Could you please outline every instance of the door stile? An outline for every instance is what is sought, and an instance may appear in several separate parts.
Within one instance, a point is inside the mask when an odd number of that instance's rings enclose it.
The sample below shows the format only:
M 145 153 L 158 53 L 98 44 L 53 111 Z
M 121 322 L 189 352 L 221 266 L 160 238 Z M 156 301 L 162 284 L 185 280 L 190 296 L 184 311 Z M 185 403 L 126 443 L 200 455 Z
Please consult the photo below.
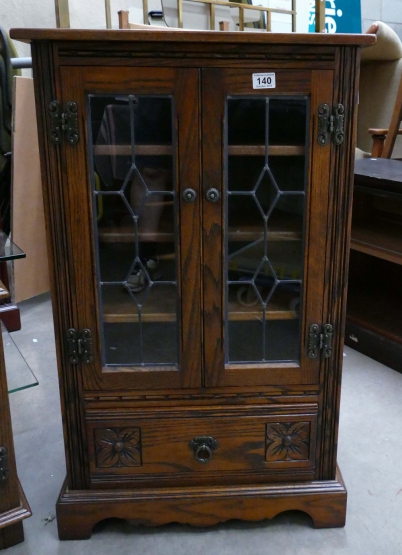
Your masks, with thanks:
M 334 81 L 333 104 L 341 103 L 344 107 L 345 131 L 344 142 L 338 147 L 332 147 L 330 201 L 330 218 L 328 222 L 328 234 L 326 246 L 327 268 L 325 282 L 325 302 L 324 310 L 325 318 L 332 321 L 338 331 L 333 347 L 333 355 L 322 368 L 322 401 L 324 408 L 321 425 L 322 436 L 318 446 L 322 455 L 318 475 L 318 479 L 332 479 L 336 472 L 337 464 L 338 419 L 340 406 L 344 335 L 346 312 L 346 296 L 349 261 L 349 247 L 352 212 L 352 206 L 354 171 L 354 162 L 357 127 L 357 111 L 355 107 L 358 103 L 360 53 L 356 53 L 355 47 L 345 47 L 337 51 Z
M 92 254 L 88 247 L 90 243 L 90 231 L 84 231 L 77 238 L 75 231 L 86 218 L 89 211 L 84 209 L 85 201 L 76 209 L 76 195 L 80 194 L 78 187 L 87 181 L 87 169 L 85 161 L 82 155 L 78 155 L 77 148 L 64 141 L 59 146 L 51 145 L 55 148 L 59 149 L 60 171 L 59 193 L 62 200 L 57 201 L 56 206 L 60 203 L 64 218 L 63 224 L 64 228 L 61 233 L 52 239 L 53 243 L 62 240 L 63 244 L 62 251 L 67 254 L 65 262 L 68 268 L 68 278 L 62 285 L 65 297 L 71 300 L 64 316 L 69 328 L 79 329 L 83 317 L 80 299 L 87 294 L 82 291 L 82 283 L 81 260 L 91 263 L 92 259 Z M 66 437 L 70 437 L 70 443 L 66 444 L 67 464 L 69 480 L 69 487 L 76 488 L 84 487 L 89 482 L 88 463 L 87 453 L 83 446 L 82 438 L 86 437 L 84 425 L 84 408 L 82 403 L 77 403 L 77 395 L 80 399 L 83 391 L 83 368 L 81 364 L 70 365 L 68 353 L 66 347 L 62 364 L 64 368 L 63 376 L 65 382 L 71 382 L 66 391 L 70 414 L 75 410 L 75 423 Z M 80 107 L 85 107 L 81 90 L 81 83 L 83 76 L 81 68 L 77 68 L 67 75 L 61 66 L 59 84 L 61 93 L 57 96 L 64 107 L 68 100 L 75 98 Z M 84 114 L 77 122 L 82 141 L 85 140 Z M 67 346 L 66 337 L 67 329 L 59 329 L 61 343 Z M 90 200 L 89 190 L 86 197 L 86 202 Z M 78 251 L 80 260 L 75 260 Z M 75 391 L 74 398 L 70 392 Z M 91 303 L 92 311 L 95 306 Z
M 334 348 L 339 340 L 340 327 L 331 317 L 326 307 L 330 304 L 328 286 L 328 268 L 332 268 L 334 261 L 334 251 L 328 249 L 328 242 L 336 236 L 336 245 L 345 243 L 338 237 L 344 232 L 342 224 L 335 231 L 334 222 L 334 205 L 332 198 L 334 191 L 334 187 L 339 191 L 344 191 L 344 186 L 336 186 L 340 181 L 334 170 L 335 159 L 342 155 L 345 144 L 337 146 L 333 145 L 331 140 L 324 146 L 320 146 L 315 139 L 318 133 L 317 109 L 320 104 L 326 103 L 332 108 L 333 104 L 340 101 L 336 96 L 333 84 L 334 76 L 332 71 L 315 71 L 313 75 L 312 104 L 315 121 L 313 125 L 313 147 L 317 152 L 315 163 L 312 167 L 312 181 L 318 185 L 312 188 L 312 215 L 311 222 L 313 234 L 321 233 L 319 237 L 321 256 L 319 260 L 313 259 L 313 263 L 316 270 L 312 276 L 314 287 L 319 287 L 322 292 L 322 301 L 318 302 L 314 295 L 309 298 L 314 314 L 322 322 L 327 322 L 334 326 Z M 339 391 L 335 392 L 332 387 L 337 365 L 333 351 L 331 358 L 322 358 L 319 365 L 320 399 L 319 405 L 326 408 L 319 413 L 317 432 L 317 479 L 334 479 L 336 469 L 334 463 L 330 473 L 324 474 L 322 468 L 329 464 L 325 461 L 335 461 L 329 454 L 329 450 L 334 448 L 334 429 L 329 430 L 332 414 L 328 419 L 328 414 L 332 411 L 331 407 L 339 401 Z M 305 337 L 307 337 L 312 320 L 306 322 Z M 326 233 L 319 232 L 325 228 Z
M 308 353 L 309 330 L 311 325 L 316 324 L 321 325 L 327 323 L 323 321 L 324 282 L 326 269 L 326 259 L 325 255 L 326 241 L 328 231 L 330 174 L 331 140 L 325 145 L 318 144 L 318 109 L 320 105 L 325 103 L 332 107 L 333 85 L 333 71 L 326 70 L 312 72 L 310 115 L 310 129 L 309 186 L 307 201 L 308 210 L 306 210 L 306 232 L 310 240 L 306 241 L 304 266 L 309 268 L 308 276 L 305 285 L 304 314 L 309 316 L 302 320 L 301 338 L 302 342 L 302 358 L 301 363 L 303 367 L 303 384 L 318 383 L 320 376 L 320 355 L 315 359 L 309 358 Z
M 178 69 L 176 73 L 175 88 L 177 127 L 178 166 L 177 171 L 178 178 L 179 224 L 180 229 L 179 254 L 179 265 L 182 271 L 178 272 L 179 288 L 181 295 L 181 315 L 180 322 L 181 364 L 182 368 L 181 387 L 201 387 L 202 365 L 202 333 L 201 310 L 201 217 L 202 195 L 200 184 L 200 175 L 201 169 L 199 123 L 200 118 L 199 99 L 199 69 Z M 195 192 L 195 200 L 187 199 L 185 191 Z
M 224 192 L 223 187 L 223 161 L 222 124 L 224 116 L 224 98 L 223 83 L 220 77 L 221 69 L 203 69 L 201 76 L 202 134 L 202 157 L 203 163 L 202 172 L 203 258 L 203 314 L 204 336 L 204 384 L 208 387 L 220 385 L 219 376 L 224 367 L 224 325 L 225 317 L 223 307 L 223 293 L 224 273 L 222 252 L 224 248 L 223 215 Z M 213 189 L 221 196 L 217 202 L 207 200 L 206 194 Z

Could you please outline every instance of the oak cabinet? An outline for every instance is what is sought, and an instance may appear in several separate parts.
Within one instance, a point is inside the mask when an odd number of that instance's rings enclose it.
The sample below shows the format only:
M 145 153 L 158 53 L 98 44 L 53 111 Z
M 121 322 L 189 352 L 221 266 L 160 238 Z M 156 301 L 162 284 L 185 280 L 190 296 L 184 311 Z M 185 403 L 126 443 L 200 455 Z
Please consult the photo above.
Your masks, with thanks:
M 0 550 L 8 548 L 24 541 L 23 520 L 32 515 L 30 508 L 18 478 L 10 410 L 9 393 L 35 384 L 27 380 L 26 364 L 21 354 L 17 349 L 2 322 L 0 333 Z M 24 253 L 9 238 L 4 232 L 0 229 L 0 265 L 11 261 L 26 257 Z M 9 377 L 15 376 L 14 380 L 7 381 L 5 352 L 8 352 Z M 1 282 L 3 296 L 9 297 L 9 293 Z M 28 374 L 32 375 L 28 369 Z
M 373 43 L 373 36 L 320 36 L 136 31 L 117 32 L 14 30 L 12 37 L 32 41 L 53 296 L 68 474 L 57 505 L 59 534 L 62 539 L 89 537 L 96 521 L 112 516 L 152 524 L 176 521 L 204 525 L 232 518 L 263 519 L 292 508 L 309 512 L 316 526 L 343 526 L 347 494 L 335 463 L 342 350 L 359 46 Z
M 0 453 L 0 550 L 8 548 L 24 541 L 23 520 L 31 516 L 31 511 L 23 490 L 19 481 L 17 472 L 9 402 L 3 346 L 3 340 L 2 333 L 0 333 Z
M 345 341 L 347 345 L 402 373 L 402 328 L 400 319 L 402 266 L 402 238 L 401 234 L 402 194 L 402 164 L 400 160 L 378 158 L 357 160 L 355 166 L 354 194 L 350 262 L 350 270 Z

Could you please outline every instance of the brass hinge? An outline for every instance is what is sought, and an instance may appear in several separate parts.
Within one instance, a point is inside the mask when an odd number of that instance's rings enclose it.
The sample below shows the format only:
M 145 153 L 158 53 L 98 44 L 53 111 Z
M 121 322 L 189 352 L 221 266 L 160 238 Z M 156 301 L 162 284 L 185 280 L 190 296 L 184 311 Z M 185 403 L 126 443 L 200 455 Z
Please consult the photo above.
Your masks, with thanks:
M 309 334 L 308 353 L 309 358 L 317 358 L 319 351 L 323 351 L 324 358 L 328 358 L 331 357 L 332 353 L 333 326 L 329 324 L 324 324 L 321 329 L 318 324 L 314 324 L 310 326 Z
M 75 146 L 79 139 L 78 130 L 78 107 L 76 103 L 71 101 L 67 102 L 65 111 L 63 112 L 61 103 L 55 99 L 49 104 L 50 115 L 51 137 L 52 142 L 56 144 L 60 144 L 64 134 L 68 143 Z
M 9 475 L 9 467 L 7 449 L 4 447 L 0 447 L 0 481 L 6 481 Z
M 71 327 L 67 332 L 66 336 L 67 340 L 68 356 L 71 364 L 76 364 L 80 362 L 87 363 L 93 363 L 92 336 L 90 329 L 83 329 L 80 333 Z
M 330 135 L 332 137 L 332 141 L 335 145 L 339 145 L 343 143 L 345 134 L 344 129 L 344 106 L 339 103 L 334 105 L 332 109 L 332 114 L 328 104 L 324 103 L 319 105 L 318 112 L 318 135 L 317 139 L 320 146 L 324 146 L 328 143 Z

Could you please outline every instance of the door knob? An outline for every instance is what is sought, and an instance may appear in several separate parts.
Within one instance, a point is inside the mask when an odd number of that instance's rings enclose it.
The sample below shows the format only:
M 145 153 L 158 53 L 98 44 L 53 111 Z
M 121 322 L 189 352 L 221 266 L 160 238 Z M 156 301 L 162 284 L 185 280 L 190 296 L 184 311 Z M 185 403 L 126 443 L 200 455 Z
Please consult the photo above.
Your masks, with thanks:
M 206 194 L 206 199 L 210 202 L 215 202 L 219 201 L 221 196 L 219 191 L 217 189 L 213 188 L 212 188 L 208 190 Z
M 182 194 L 182 197 L 185 202 L 191 203 L 195 201 L 197 196 L 197 194 L 193 189 L 189 188 L 188 188 L 184 190 Z

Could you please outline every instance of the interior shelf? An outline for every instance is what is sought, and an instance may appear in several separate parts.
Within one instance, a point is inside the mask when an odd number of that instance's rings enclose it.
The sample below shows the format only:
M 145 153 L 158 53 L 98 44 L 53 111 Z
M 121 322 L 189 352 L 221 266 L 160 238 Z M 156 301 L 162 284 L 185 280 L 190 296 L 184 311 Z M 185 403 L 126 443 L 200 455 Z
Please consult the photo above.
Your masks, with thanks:
M 118 242 L 125 243 L 134 243 L 135 239 L 135 234 L 131 226 L 122 227 L 118 226 L 107 226 L 103 227 L 99 227 L 98 233 L 99 243 L 114 243 Z M 138 239 L 141 242 L 174 242 L 175 238 L 174 232 L 159 230 L 155 232 L 139 232 Z
M 131 156 L 132 152 L 131 145 L 94 145 L 93 150 L 95 155 L 124 156 Z M 138 156 L 144 156 L 148 155 L 157 156 L 157 155 L 162 156 L 172 155 L 173 149 L 171 145 L 140 145 L 136 144 L 135 147 L 135 154 Z
M 265 145 L 228 145 L 228 154 L 232 156 L 265 156 Z M 272 156 L 300 156 L 305 155 L 305 145 L 268 145 L 268 154 Z
M 254 229 L 252 225 L 247 228 L 240 229 L 232 228 L 229 229 L 229 241 L 240 241 L 245 242 L 263 239 L 264 235 L 260 226 L 255 226 Z M 288 230 L 278 230 L 272 229 L 268 231 L 270 241 L 288 241 L 301 240 L 302 238 L 301 234 L 294 231 Z
M 272 299 L 267 307 L 266 316 L 266 320 L 291 320 L 298 317 L 297 313 L 289 308 L 291 298 L 287 295 L 278 295 L 272 302 Z M 229 300 L 228 307 L 228 321 L 243 321 L 262 320 L 262 311 L 257 306 L 249 307 L 242 306 L 235 300 Z
M 165 156 L 174 154 L 172 145 L 135 145 L 135 154 L 138 156 Z M 131 145 L 94 145 L 93 149 L 94 155 L 115 156 L 131 156 L 132 152 Z M 228 145 L 228 154 L 234 156 L 265 156 L 265 145 Z M 305 145 L 269 145 L 268 150 L 268 154 L 272 156 L 300 156 L 305 154 Z
M 377 220 L 368 221 L 362 221 L 354 223 L 352 227 L 352 233 L 351 248 L 358 251 L 401 265 L 402 263 L 402 225 L 387 221 Z
M 115 287 L 103 297 L 103 321 L 106 323 L 139 323 L 139 318 L 138 313 L 135 303 L 131 301 L 128 292 L 122 287 Z M 155 286 L 143 306 L 141 320 L 143 323 L 150 322 L 176 322 L 175 301 L 175 297 L 166 295 L 166 288 Z M 295 311 L 290 309 L 290 304 L 294 296 L 288 292 L 278 292 L 270 302 L 266 314 L 267 320 L 284 320 L 294 319 L 299 316 Z M 262 318 L 262 310 L 255 306 L 243 306 L 234 299 L 230 299 L 228 305 L 228 317 L 230 321 L 248 321 Z
M 300 216 L 295 216 L 285 220 L 284 218 L 273 215 L 269 221 L 269 241 L 293 241 L 302 239 L 302 225 Z M 228 235 L 229 242 L 244 242 L 253 241 L 264 238 L 264 235 L 262 223 L 251 224 L 238 221 L 229 226 Z M 130 243 L 135 241 L 135 234 L 132 226 L 99 226 L 98 231 L 98 238 L 100 243 L 113 243 L 117 242 Z M 139 242 L 174 242 L 175 238 L 171 223 L 161 221 L 158 230 L 154 232 L 146 231 L 140 231 L 138 235 Z
M 268 222 L 268 235 L 270 241 L 293 241 L 302 239 L 302 220 L 300 216 L 293 216 L 286 218 L 279 216 L 272 215 Z M 229 241 L 234 242 L 238 241 L 243 242 L 253 241 L 264 238 L 264 235 L 262 223 L 250 224 L 239 221 L 237 222 L 232 222 L 228 229 Z
M 349 321 L 398 343 L 402 343 L 402 338 L 401 315 L 400 308 L 402 304 L 402 299 L 400 294 L 398 298 L 394 292 L 385 286 L 378 285 L 374 291 L 371 282 L 365 287 L 361 285 L 351 288 L 348 294 L 348 310 L 347 317 Z

